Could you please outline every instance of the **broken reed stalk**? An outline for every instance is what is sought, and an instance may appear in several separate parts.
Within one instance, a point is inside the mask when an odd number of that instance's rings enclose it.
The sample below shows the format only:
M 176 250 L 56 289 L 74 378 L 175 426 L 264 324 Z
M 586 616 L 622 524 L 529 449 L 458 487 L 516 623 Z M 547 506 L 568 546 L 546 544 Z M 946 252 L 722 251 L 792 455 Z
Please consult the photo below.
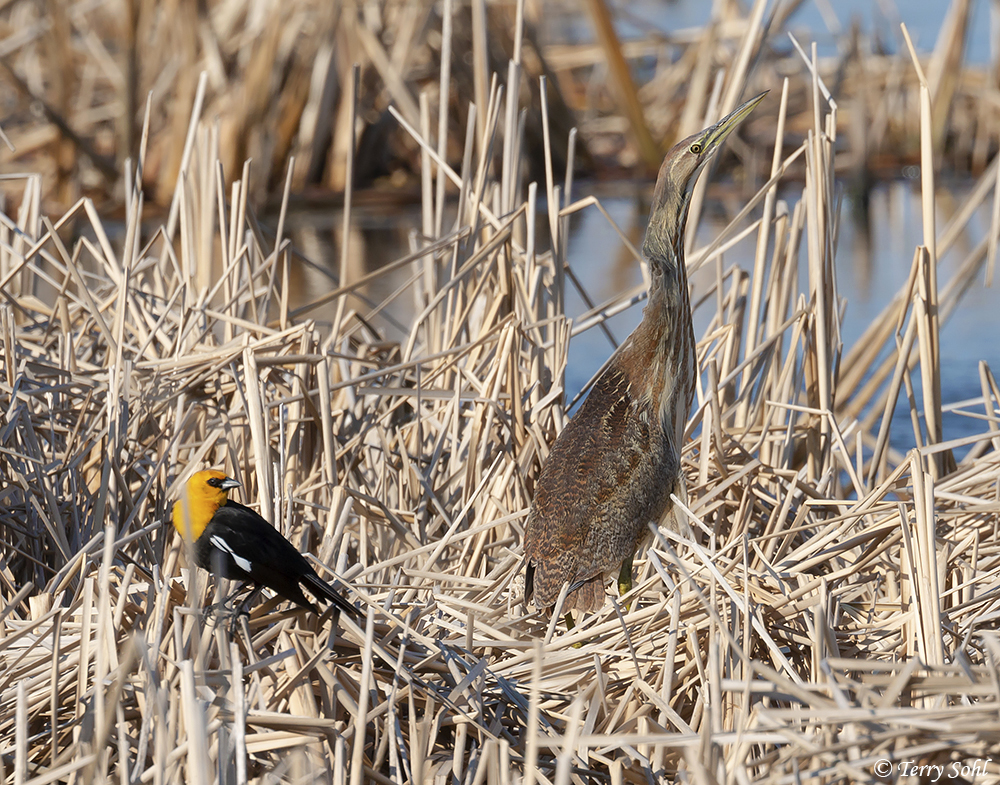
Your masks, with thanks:
M 579 287 L 564 231 L 571 213 L 602 206 L 590 196 L 563 206 L 550 160 L 546 172 L 550 250 L 527 224 L 535 189 L 518 188 L 521 123 L 494 86 L 460 174 L 449 167 L 434 140 L 406 125 L 464 208 L 451 217 L 432 188 L 425 206 L 433 231 L 408 256 L 305 306 L 294 306 L 276 247 L 264 248 L 249 214 L 246 172 L 227 205 L 224 176 L 196 116 L 176 194 L 177 223 L 146 235 L 138 196 L 119 252 L 86 199 L 55 222 L 43 217 L 36 179 L 28 176 L 17 220 L 0 213 L 3 346 L 1 360 L 0 764 L 24 784 L 85 776 L 90 781 L 251 781 L 412 782 L 441 777 L 461 782 L 670 780 L 708 770 L 768 783 L 822 774 L 835 764 L 870 773 L 876 760 L 921 755 L 964 761 L 987 757 L 999 727 L 995 678 L 1000 642 L 990 626 L 999 573 L 997 383 L 983 365 L 982 433 L 965 440 L 976 456 L 937 476 L 930 468 L 952 442 L 930 443 L 900 461 L 856 447 L 886 440 L 848 412 L 865 389 L 837 377 L 839 304 L 832 270 L 834 116 L 815 75 L 812 137 L 804 150 L 805 192 L 791 212 L 768 183 L 751 199 L 771 205 L 765 221 L 730 227 L 689 259 L 717 273 L 692 300 L 713 313 L 696 349 L 703 373 L 682 459 L 689 487 L 682 534 L 660 529 L 638 565 L 635 589 L 566 632 L 524 603 L 519 568 L 524 519 L 537 473 L 567 415 L 564 381 L 570 327 L 565 282 Z M 236 637 L 200 614 L 210 586 L 162 521 L 187 474 L 207 464 L 241 477 L 244 496 L 305 551 L 325 577 L 342 576 L 366 621 L 317 619 L 271 599 L 258 607 Z M 382 337 L 383 305 L 346 297 L 394 274 L 418 314 L 402 344 Z M 722 262 L 735 237 L 774 250 L 749 273 Z M 588 309 L 587 325 L 600 326 L 635 294 Z M 76 219 L 92 230 L 66 248 L 55 228 Z M 206 232 L 222 240 L 217 264 L 197 251 Z M 502 143 L 506 158 L 496 180 L 487 162 Z M 927 265 L 916 270 L 904 303 L 918 290 Z M 807 279 L 796 275 L 802 253 L 809 262 Z M 890 320 L 902 328 L 906 307 Z

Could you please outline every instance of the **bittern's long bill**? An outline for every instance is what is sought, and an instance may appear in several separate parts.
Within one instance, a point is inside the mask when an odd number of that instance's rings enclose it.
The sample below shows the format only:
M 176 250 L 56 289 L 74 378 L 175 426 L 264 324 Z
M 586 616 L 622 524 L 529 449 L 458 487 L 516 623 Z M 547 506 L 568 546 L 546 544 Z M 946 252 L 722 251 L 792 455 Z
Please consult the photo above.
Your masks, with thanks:
M 684 231 L 692 189 L 699 173 L 732 132 L 764 98 L 761 93 L 712 126 L 676 144 L 666 156 L 659 170 L 642 251 L 649 265 L 650 285 L 642 321 L 621 347 L 576 414 L 557 439 L 538 478 L 525 532 L 526 598 L 542 609 L 554 606 L 564 586 L 569 586 L 562 611 L 594 612 L 604 606 L 606 580 L 618 568 L 620 593 L 631 590 L 633 557 L 651 522 L 659 523 L 672 506 L 670 494 L 684 492 L 679 460 L 681 443 L 695 389 L 697 369 L 684 249 Z

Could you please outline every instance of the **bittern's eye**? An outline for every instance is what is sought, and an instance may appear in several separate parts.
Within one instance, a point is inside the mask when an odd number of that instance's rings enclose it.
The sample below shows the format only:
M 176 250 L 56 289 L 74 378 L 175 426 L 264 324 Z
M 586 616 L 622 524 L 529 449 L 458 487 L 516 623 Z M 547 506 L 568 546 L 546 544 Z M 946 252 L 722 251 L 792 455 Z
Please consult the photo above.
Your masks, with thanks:
M 691 153 L 697 155 L 701 153 L 702 149 L 702 145 L 699 143 L 695 143 L 691 145 L 690 150 Z

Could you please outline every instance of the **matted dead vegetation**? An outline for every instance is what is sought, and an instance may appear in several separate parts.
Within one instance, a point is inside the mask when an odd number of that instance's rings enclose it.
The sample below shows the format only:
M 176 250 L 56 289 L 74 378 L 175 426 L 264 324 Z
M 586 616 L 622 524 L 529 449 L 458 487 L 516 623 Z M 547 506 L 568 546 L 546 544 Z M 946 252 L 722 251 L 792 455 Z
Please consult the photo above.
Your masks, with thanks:
M 292 193 L 325 198 L 343 191 L 351 132 L 349 93 L 352 63 L 362 65 L 356 177 L 377 201 L 414 200 L 422 164 L 419 145 L 391 118 L 390 104 L 416 128 L 422 121 L 421 101 L 449 97 L 448 141 L 435 149 L 458 170 L 469 102 L 486 106 L 493 72 L 510 84 L 509 59 L 514 58 L 522 75 L 519 105 L 527 114 L 522 158 L 540 182 L 544 171 L 538 76 L 549 78 L 550 157 L 560 171 L 566 167 L 568 129 L 579 128 L 574 157 L 582 170 L 620 175 L 627 170 L 653 174 L 670 142 L 700 129 L 719 72 L 749 68 L 788 76 L 803 73 L 796 46 L 808 46 L 809 33 L 788 37 L 802 0 L 715 3 L 704 27 L 672 31 L 657 19 L 642 18 L 654 8 L 595 0 L 476 0 L 331 2 L 319 0 L 94 0 L 55 2 L 8 0 L 0 7 L 0 116 L 17 152 L 0 162 L 0 173 L 41 172 L 45 201 L 62 211 L 82 194 L 118 210 L 129 185 L 122 180 L 125 158 L 138 156 L 144 96 L 154 95 L 144 181 L 147 201 L 169 204 L 184 151 L 184 130 L 204 72 L 203 117 L 217 123 L 224 174 L 234 181 L 246 157 L 256 162 L 251 192 L 257 202 L 280 194 L 288 159 L 293 156 Z M 840 102 L 839 133 L 851 143 L 839 158 L 840 169 L 866 187 L 868 175 L 896 177 L 919 157 L 919 86 L 895 24 L 885 36 L 863 32 L 843 8 L 831 4 L 824 18 L 830 26 L 813 34 L 838 43 L 816 65 Z M 939 163 L 955 171 L 979 174 L 998 150 L 996 129 L 1000 126 L 1000 63 L 969 63 L 965 40 L 975 17 L 970 0 L 952 0 L 937 39 L 919 42 L 928 50 L 927 79 L 934 106 L 932 135 Z M 766 123 L 755 117 L 743 128 L 742 162 L 757 175 L 766 171 L 772 134 Z M 804 135 L 814 122 L 807 81 L 792 79 L 788 133 Z M 627 40 L 615 38 L 612 13 L 636 31 Z M 879 4 L 879 16 L 894 18 L 890 4 Z M 478 113 L 477 135 L 484 136 L 483 113 Z
M 0 215 L 0 525 L 0 779 L 15 783 L 82 782 L 718 782 L 873 781 L 907 761 L 972 766 L 996 750 L 1000 733 L 997 615 L 1000 604 L 1000 389 L 984 363 L 983 398 L 965 407 L 982 432 L 960 444 L 942 441 L 937 330 L 964 287 L 937 289 L 936 260 L 952 235 L 929 232 L 895 305 L 860 346 L 843 355 L 838 326 L 844 310 L 835 282 L 834 109 L 817 77 L 810 85 L 815 121 L 801 147 L 777 146 L 770 181 L 710 246 L 689 249 L 688 265 L 715 269 L 715 284 L 695 293 L 695 302 L 717 313 L 697 346 L 702 375 L 684 458 L 690 498 L 687 534 L 657 532 L 626 603 L 615 598 L 569 633 L 523 604 L 518 574 L 523 526 L 536 474 L 565 418 L 566 351 L 573 332 L 597 327 L 629 298 L 599 304 L 570 322 L 563 303 L 576 282 L 566 251 L 567 216 L 600 204 L 574 195 L 571 178 L 551 169 L 539 186 L 519 187 L 517 114 L 494 81 L 480 133 L 472 116 L 461 170 L 436 169 L 460 194 L 450 205 L 432 181 L 438 146 L 411 129 L 425 152 L 423 234 L 412 237 L 412 253 L 375 274 L 402 269 L 409 276 L 389 301 L 358 311 L 345 298 L 372 278 L 348 280 L 323 300 L 295 310 L 282 216 L 272 239 L 247 215 L 247 170 L 227 195 L 213 128 L 193 114 L 170 216 L 154 232 L 143 226 L 142 171 L 130 169 L 125 236 L 114 244 L 89 200 L 54 221 L 42 214 L 38 176 L 25 176 L 18 215 Z M 166 516 L 179 484 L 202 465 L 221 466 L 244 482 L 244 497 L 314 559 L 321 574 L 342 576 L 365 619 L 338 626 L 269 602 L 253 612 L 248 635 L 232 637 L 201 614 L 210 597 L 204 574 L 190 572 Z M 922 389 L 922 406 L 911 405 L 920 448 L 902 457 L 887 447 L 895 389 Z M 407 341 L 388 342 L 379 330 L 382 312 L 404 297 L 417 312 Z M 783 139 L 789 86 L 758 77 L 750 89 L 773 88 L 762 108 Z M 790 162 L 807 175 L 794 209 L 778 198 L 776 187 Z M 706 119 L 726 113 L 745 87 L 742 73 L 720 85 Z M 753 271 L 727 265 L 721 255 L 737 242 L 757 244 Z M 891 389 L 880 393 L 863 384 L 886 355 Z M 934 210 L 930 135 L 924 144 L 925 210 Z M 977 282 L 989 255 L 985 239 L 963 269 Z M 535 208 L 543 193 L 550 241 L 536 243 Z M 89 229 L 70 243 L 59 230 L 74 219 Z M 970 199 L 993 194 L 995 163 Z M 975 782 L 998 780 L 996 761 Z

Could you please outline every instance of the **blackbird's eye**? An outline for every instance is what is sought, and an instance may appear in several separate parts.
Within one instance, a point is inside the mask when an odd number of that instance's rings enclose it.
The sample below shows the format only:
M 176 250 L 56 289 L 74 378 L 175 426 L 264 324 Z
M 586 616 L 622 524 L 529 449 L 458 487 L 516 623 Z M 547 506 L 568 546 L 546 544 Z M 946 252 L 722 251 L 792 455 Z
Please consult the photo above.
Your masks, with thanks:
M 216 488 L 221 488 L 222 484 L 222 479 L 217 477 L 213 477 L 208 480 L 207 483 L 209 485 Z
M 690 153 L 697 155 L 701 153 L 702 149 L 702 144 L 696 142 L 696 143 L 692 144 L 690 148 Z

